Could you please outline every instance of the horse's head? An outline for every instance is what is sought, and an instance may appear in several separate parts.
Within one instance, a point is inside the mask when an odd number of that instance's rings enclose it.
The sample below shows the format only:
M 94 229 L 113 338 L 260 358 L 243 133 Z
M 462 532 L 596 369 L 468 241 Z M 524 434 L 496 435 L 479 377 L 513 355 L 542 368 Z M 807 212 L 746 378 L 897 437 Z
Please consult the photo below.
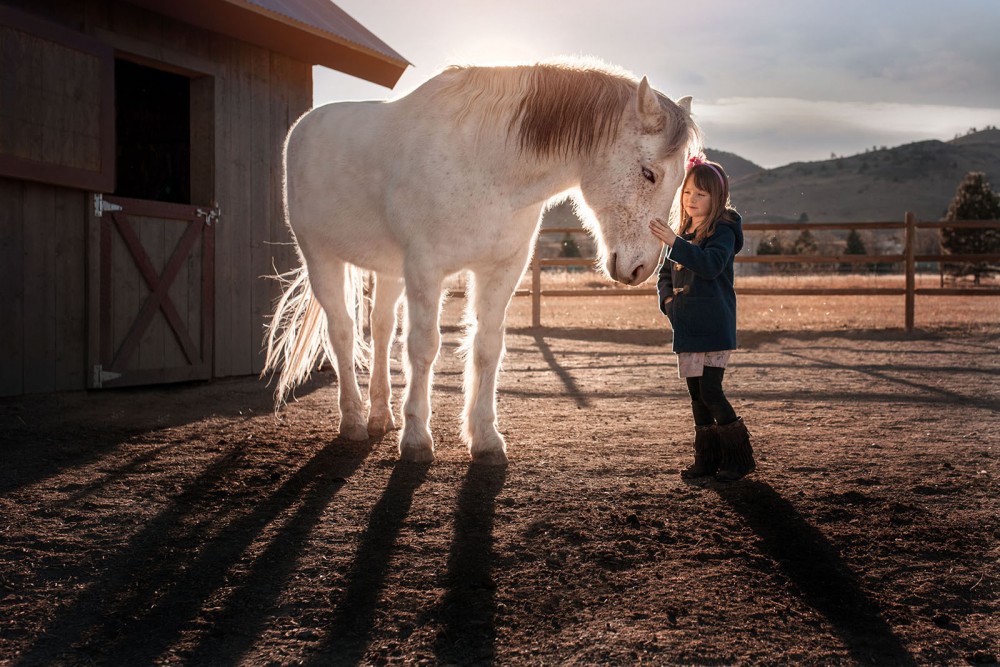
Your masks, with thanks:
M 622 114 L 615 137 L 593 152 L 585 163 L 580 185 L 584 201 L 594 214 L 601 253 L 600 264 L 612 279 L 628 285 L 638 284 L 646 280 L 657 267 L 662 245 L 649 231 L 648 222 L 655 217 L 667 219 L 684 176 L 685 161 L 691 144 L 699 134 L 690 116 L 690 96 L 675 103 L 652 89 L 644 76 L 636 88 L 632 99 Z

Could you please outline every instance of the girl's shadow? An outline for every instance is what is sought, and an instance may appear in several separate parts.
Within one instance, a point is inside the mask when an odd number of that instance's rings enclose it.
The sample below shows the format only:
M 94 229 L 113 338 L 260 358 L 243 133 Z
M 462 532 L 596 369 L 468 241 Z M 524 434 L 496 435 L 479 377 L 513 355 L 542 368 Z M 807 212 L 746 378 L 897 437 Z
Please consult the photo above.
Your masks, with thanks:
M 711 485 L 714 489 L 760 539 L 759 548 L 780 567 L 805 602 L 829 622 L 857 662 L 864 664 L 914 665 L 914 660 L 883 618 L 879 607 L 865 591 L 855 575 L 839 554 L 837 548 L 818 530 L 804 519 L 794 506 L 765 482 L 749 480 L 732 485 Z

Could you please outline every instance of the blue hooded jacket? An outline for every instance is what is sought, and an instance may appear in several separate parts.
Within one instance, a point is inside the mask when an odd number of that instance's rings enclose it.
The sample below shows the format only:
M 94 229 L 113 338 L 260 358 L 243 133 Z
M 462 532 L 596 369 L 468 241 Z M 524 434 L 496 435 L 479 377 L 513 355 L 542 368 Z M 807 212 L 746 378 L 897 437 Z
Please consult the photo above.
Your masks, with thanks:
M 734 258 L 744 245 L 741 216 L 731 209 L 727 216 L 733 220 L 722 219 L 717 222 L 715 232 L 709 237 L 694 244 L 692 233 L 679 237 L 668 251 L 659 269 L 657 287 L 660 309 L 670 320 L 673 331 L 673 352 L 705 352 L 736 349 L 736 297 L 734 289 Z

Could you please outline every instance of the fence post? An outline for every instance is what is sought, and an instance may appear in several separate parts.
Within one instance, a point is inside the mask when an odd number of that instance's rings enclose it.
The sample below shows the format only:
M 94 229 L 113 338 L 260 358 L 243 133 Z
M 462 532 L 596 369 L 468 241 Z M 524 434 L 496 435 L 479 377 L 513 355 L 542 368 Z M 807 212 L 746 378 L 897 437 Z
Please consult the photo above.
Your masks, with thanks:
M 914 327 L 915 295 L 915 254 L 916 234 L 915 217 L 912 212 L 906 211 L 905 216 L 905 279 L 906 283 L 905 292 L 905 332 L 911 332 Z
M 536 251 L 533 256 L 531 265 L 532 269 L 532 285 L 531 289 L 532 305 L 532 327 L 540 327 L 540 259 L 536 247 Z

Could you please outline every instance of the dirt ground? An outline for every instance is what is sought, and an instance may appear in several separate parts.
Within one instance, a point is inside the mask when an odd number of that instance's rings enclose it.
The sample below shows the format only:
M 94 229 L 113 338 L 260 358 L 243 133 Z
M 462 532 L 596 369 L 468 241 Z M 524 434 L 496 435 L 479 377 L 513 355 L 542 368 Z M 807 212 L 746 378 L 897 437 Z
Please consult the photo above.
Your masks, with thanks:
M 753 476 L 731 485 L 684 483 L 677 474 L 690 460 L 689 400 L 676 373 L 665 326 L 606 316 L 614 302 L 577 302 L 535 330 L 513 316 L 499 400 L 501 427 L 509 442 L 509 467 L 473 467 L 459 436 L 462 368 L 454 353 L 460 334 L 448 318 L 436 378 L 433 419 L 438 457 L 431 465 L 397 464 L 395 436 L 357 445 L 337 440 L 336 386 L 330 373 L 320 373 L 277 420 L 271 413 L 271 391 L 256 379 L 0 400 L 0 665 L 26 665 L 659 664 L 944 665 L 997 664 L 1000 651 L 1000 326 L 928 326 L 911 333 L 889 328 L 746 329 L 727 377 L 728 394 L 753 433 L 759 468 Z M 398 347 L 395 353 L 394 402 L 402 395 Z

